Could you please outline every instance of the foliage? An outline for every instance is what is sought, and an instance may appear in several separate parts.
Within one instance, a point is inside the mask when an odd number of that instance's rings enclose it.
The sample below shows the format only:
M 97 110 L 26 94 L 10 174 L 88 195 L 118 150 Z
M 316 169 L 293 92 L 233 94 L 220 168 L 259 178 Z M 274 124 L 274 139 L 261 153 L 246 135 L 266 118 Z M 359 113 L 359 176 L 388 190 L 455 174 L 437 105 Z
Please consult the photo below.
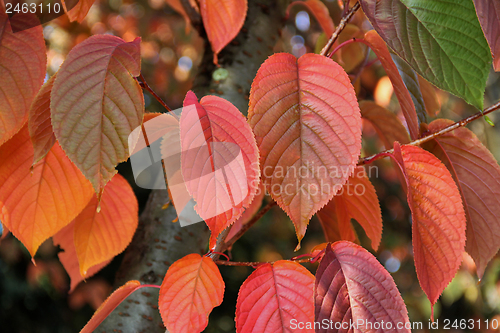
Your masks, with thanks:
M 389 156 L 393 167 L 389 172 L 400 180 L 411 214 L 411 237 L 416 276 L 431 305 L 431 320 L 436 302 L 459 271 L 465 250 L 474 259 L 479 279 L 500 247 L 500 168 L 492 154 L 466 125 L 499 108 L 500 103 L 484 109 L 484 93 L 492 63 L 495 70 L 500 69 L 500 8 L 496 2 L 484 0 L 387 0 L 361 0 L 352 6 L 343 0 L 341 19 L 336 29 L 327 6 L 319 0 L 283 2 L 282 14 L 289 16 L 298 8 L 307 8 L 327 35 L 317 39 L 318 53 L 296 53 L 276 52 L 257 66 L 248 96 L 248 117 L 221 93 L 199 96 L 186 89 L 179 118 L 153 90 L 141 74 L 143 47 L 140 37 L 97 34 L 84 39 L 70 50 L 56 74 L 46 78 L 47 52 L 41 25 L 26 29 L 37 17 L 28 14 L 9 17 L 3 8 L 0 14 L 0 64 L 14 60 L 12 67 L 0 66 L 0 222 L 25 246 L 33 260 L 42 243 L 50 238 L 62 251 L 57 255 L 71 279 L 71 293 L 78 284 L 98 272 L 131 243 L 139 224 L 139 203 L 129 182 L 116 171 L 118 164 L 158 144 L 166 181 L 172 171 L 179 183 L 185 183 L 183 203 L 173 195 L 156 210 L 173 208 L 180 212 L 191 199 L 194 209 L 211 231 L 206 254 L 193 253 L 171 262 L 158 258 L 169 268 L 160 286 L 131 281 L 116 290 L 97 311 L 82 332 L 92 332 L 125 299 L 140 288 L 159 287 L 159 300 L 154 304 L 169 332 L 201 332 L 207 327 L 210 313 L 222 303 L 226 286 L 218 265 L 254 267 L 239 289 L 235 312 L 236 332 L 335 332 L 346 323 L 364 322 L 353 331 L 369 331 L 368 326 L 385 323 L 387 331 L 410 332 L 411 325 L 406 306 L 391 275 L 362 244 L 361 229 L 375 252 L 382 247 L 383 216 L 376 190 L 363 166 Z M 302 258 L 256 262 L 236 262 L 218 259 L 275 204 L 281 208 L 294 225 L 299 248 L 314 215 L 320 220 L 326 242 Z M 242 0 L 167 1 L 206 39 L 213 54 L 211 64 L 213 81 L 219 84 L 232 75 L 224 66 L 231 61 L 225 51 L 241 31 L 252 1 Z M 394 89 L 401 113 L 397 114 L 362 95 L 358 79 L 373 62 L 379 60 Z M 435 86 L 463 99 L 480 111 L 456 123 L 446 118 L 430 121 L 440 110 Z M 387 150 L 367 157 L 363 129 L 372 127 Z M 83 22 L 93 1 L 81 0 L 74 8 L 65 8 L 69 21 Z M 146 112 L 144 89 L 157 99 L 169 114 Z M 320 263 L 314 275 L 300 263 Z M 178 183 L 169 178 L 163 185 L 173 193 Z M 326 319 L 333 328 L 315 327 Z M 270 8 L 259 2 L 263 15 L 268 15 Z M 350 63 L 352 51 L 358 63 Z

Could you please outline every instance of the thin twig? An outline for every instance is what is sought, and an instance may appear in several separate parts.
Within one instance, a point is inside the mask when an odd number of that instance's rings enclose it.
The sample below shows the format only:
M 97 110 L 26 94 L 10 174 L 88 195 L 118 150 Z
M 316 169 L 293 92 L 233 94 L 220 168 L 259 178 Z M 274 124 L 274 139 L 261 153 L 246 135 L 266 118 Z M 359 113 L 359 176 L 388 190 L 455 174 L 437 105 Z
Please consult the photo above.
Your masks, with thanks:
M 497 103 L 487 108 L 482 112 L 477 113 L 452 124 L 436 132 L 427 135 L 419 139 L 412 141 L 406 145 L 418 146 L 429 141 L 434 139 L 442 135 L 464 126 L 471 122 L 499 109 L 500 109 L 500 102 Z M 368 157 L 361 158 L 358 162 L 357 166 L 365 165 L 382 158 L 388 155 L 393 153 L 393 149 L 390 149 Z
M 273 207 L 277 204 L 276 203 L 273 199 L 253 217 L 249 222 L 242 226 L 242 228 L 230 239 L 226 241 L 222 244 L 220 250 L 217 252 L 223 252 L 230 248 L 233 244 L 261 218 Z
M 360 4 L 358 1 L 347 13 L 345 16 L 343 16 L 339 24 L 328 42 L 322 50 L 320 54 L 324 56 L 326 56 L 328 52 L 337 39 L 340 34 L 344 29 L 348 22 L 359 8 L 360 8 Z
M 170 112 L 172 111 L 170 107 L 153 91 L 146 81 L 144 77 L 141 72 L 139 79 L 140 77 L 141 81 L 138 80 L 139 83 L 141 87 L 149 92 L 166 110 Z
M 277 261 L 265 262 L 237 262 L 222 260 L 215 260 L 214 262 L 219 265 L 232 266 L 246 266 L 253 267 L 268 263 L 269 264 L 273 264 Z M 304 263 L 311 262 L 312 258 L 305 258 L 301 259 L 295 260 L 291 259 L 295 262 L 300 263 Z

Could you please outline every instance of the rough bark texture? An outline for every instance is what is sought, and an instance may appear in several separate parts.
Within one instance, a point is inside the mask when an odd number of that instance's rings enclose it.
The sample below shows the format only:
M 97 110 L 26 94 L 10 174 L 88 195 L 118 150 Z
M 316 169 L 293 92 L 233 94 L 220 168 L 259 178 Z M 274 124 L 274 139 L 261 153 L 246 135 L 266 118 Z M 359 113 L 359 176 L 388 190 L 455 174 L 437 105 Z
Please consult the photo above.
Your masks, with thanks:
M 252 81 L 259 67 L 273 52 L 273 48 L 279 37 L 288 0 L 271 1 L 259 0 L 249 0 L 249 7 L 246 22 L 240 33 L 219 55 L 219 70 L 212 64 L 213 54 L 207 41 L 203 60 L 193 86 L 193 90 L 199 98 L 210 94 L 222 97 L 233 103 L 243 114 L 247 114 L 249 92 Z M 171 223 L 176 217 L 175 209 L 171 206 L 164 210 L 161 208 L 168 200 L 167 190 L 154 190 L 151 194 L 145 210 L 141 216 L 138 230 L 126 253 L 115 282 L 115 288 L 130 280 L 136 279 L 144 283 L 160 285 L 170 264 L 189 253 L 205 253 L 209 234 L 207 227 L 202 222 L 182 229 L 178 223 Z M 158 288 L 137 292 L 128 297 L 98 328 L 96 332 L 150 333 L 165 332 L 158 310 Z

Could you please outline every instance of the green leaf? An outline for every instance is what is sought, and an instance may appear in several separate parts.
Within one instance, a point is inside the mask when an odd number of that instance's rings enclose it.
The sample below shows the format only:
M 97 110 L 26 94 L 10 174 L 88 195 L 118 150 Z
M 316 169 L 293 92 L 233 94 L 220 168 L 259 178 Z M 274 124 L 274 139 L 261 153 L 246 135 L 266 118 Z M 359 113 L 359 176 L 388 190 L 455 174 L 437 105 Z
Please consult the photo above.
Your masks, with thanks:
M 370 0 L 360 0 L 362 7 L 373 26 L 390 47 L 428 81 L 440 88 L 461 97 L 469 103 L 481 109 L 483 108 L 483 96 L 491 62 L 491 57 L 489 48 L 478 21 L 472 0 L 458 0 L 454 1 L 444 0 L 388 0 L 384 1 Z

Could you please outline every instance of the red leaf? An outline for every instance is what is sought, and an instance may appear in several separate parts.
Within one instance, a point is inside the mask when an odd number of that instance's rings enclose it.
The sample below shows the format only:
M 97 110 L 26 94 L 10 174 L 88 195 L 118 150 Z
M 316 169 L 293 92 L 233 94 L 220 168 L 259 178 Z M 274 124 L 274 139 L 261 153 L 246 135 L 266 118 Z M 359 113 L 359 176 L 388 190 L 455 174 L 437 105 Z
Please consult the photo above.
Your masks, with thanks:
M 116 307 L 131 294 L 141 287 L 140 281 L 133 280 L 128 282 L 113 292 L 97 310 L 89 321 L 85 326 L 79 333 L 90 333 L 94 332 L 97 328 Z
M 244 210 L 249 206 L 255 196 L 259 181 L 258 156 L 258 150 L 252 132 L 243 115 L 229 102 L 219 97 L 213 96 L 204 96 L 199 103 L 194 93 L 190 91 L 186 96 L 180 122 L 180 128 L 182 152 L 181 157 L 181 168 L 187 190 L 196 202 L 195 211 L 205 220 L 211 231 L 210 248 L 215 246 L 217 236 L 243 214 Z
M 384 145 L 388 149 L 392 148 L 395 141 L 402 143 L 408 143 L 410 142 L 407 130 L 405 128 L 395 114 L 371 101 L 365 101 L 360 102 L 360 108 L 362 117 L 367 120 L 373 125 Z
M 59 259 L 70 277 L 71 283 L 69 293 L 72 293 L 79 283 L 85 279 L 87 279 L 94 275 L 107 265 L 112 260 L 108 260 L 92 267 L 88 270 L 85 277 L 81 276 L 74 240 L 74 222 L 72 222 L 53 236 L 53 241 L 54 245 L 59 245 L 63 251 L 58 253 Z
M 418 147 L 412 146 L 401 146 L 396 142 L 394 146 L 394 155 L 400 166 L 406 179 L 408 191 L 407 198 L 412 214 L 413 251 L 417 276 L 421 286 L 433 306 L 444 289 L 454 277 L 461 263 L 465 244 L 465 234 L 466 220 L 460 193 L 451 175 L 445 166 L 432 154 Z
M 200 0 L 200 10 L 206 32 L 214 53 L 214 63 L 218 64 L 217 56 L 224 47 L 236 37 L 243 25 L 245 20 L 248 7 L 247 0 Z
M 34 149 L 34 157 L 33 164 L 35 164 L 45 157 L 56 141 L 55 136 L 53 132 L 50 115 L 50 97 L 52 88 L 56 75 L 53 75 L 42 87 L 36 96 L 29 111 L 28 127 L 31 139 Z
M 317 215 L 322 225 L 327 241 L 331 242 L 339 240 L 344 240 L 355 241 L 356 239 L 350 220 L 355 219 L 363 228 L 370 239 L 372 248 L 376 251 L 381 241 L 382 229 L 382 217 L 378 199 L 375 189 L 367 176 L 364 167 L 357 167 L 354 173 L 343 187 L 340 193 L 335 196 L 324 208 L 318 211 Z
M 41 25 L 32 23 L 37 17 L 21 14 L 15 14 L 15 20 L 11 21 L 5 12 L 0 12 L 0 63 L 4 64 L 0 69 L 0 146 L 4 143 L 22 128 L 28 118 L 28 112 L 34 97 L 43 83 L 46 71 L 46 49 Z M 18 31 L 25 24 L 34 28 Z M 17 30 L 15 34 L 12 29 Z
M 208 317 L 213 308 L 222 303 L 225 285 L 218 268 L 212 259 L 198 254 L 190 254 L 177 261 L 169 267 L 161 286 L 159 300 L 159 307 L 163 322 L 170 333 L 193 333 L 202 332 L 208 324 Z
M 323 327 L 316 330 L 317 333 L 330 332 L 409 332 L 411 326 L 405 305 L 391 276 L 382 266 L 374 256 L 360 246 L 345 241 L 327 245 L 325 254 L 317 270 L 314 293 L 315 305 L 315 322 L 332 321 L 327 330 Z M 333 329 L 340 326 L 345 329 Z M 380 329 L 374 329 L 378 324 Z M 349 324 L 355 323 L 354 328 Z
M 65 0 L 62 0 L 61 2 L 63 6 L 64 10 L 67 14 L 69 19 L 71 22 L 76 21 L 80 23 L 82 23 L 95 1 L 96 0 L 78 0 L 76 4 L 70 9 L 68 10 L 67 6 L 66 5 Z M 75 1 L 71 1 L 72 4 Z
M 99 204 L 96 194 L 93 197 L 85 208 L 74 220 L 74 243 L 79 262 L 80 272 L 82 276 L 87 276 L 89 268 L 102 263 L 111 259 L 125 249 L 131 241 L 138 224 L 138 202 L 132 189 L 125 178 L 117 173 L 106 186 Z
M 375 30 L 370 30 L 365 35 L 364 39 L 375 53 L 380 61 L 392 83 L 394 87 L 394 91 L 399 102 L 404 116 L 412 139 L 417 139 L 419 136 L 419 125 L 415 106 L 408 90 L 405 85 L 384 41 Z
M 234 236 L 241 230 L 243 226 L 249 222 L 260 209 L 265 195 L 265 190 L 264 186 L 260 183 L 255 197 L 254 198 L 247 209 L 244 212 L 233 224 L 226 238 L 228 240 Z
M 306 6 L 308 10 L 312 13 L 318 22 L 328 38 L 334 33 L 335 27 L 333 21 L 331 17 L 328 9 L 322 1 L 318 0 L 307 0 L 305 1 L 294 1 L 288 6 L 287 11 L 287 16 L 289 16 L 290 10 L 294 5 L 300 4 Z
M 475 261 L 479 278 L 482 278 L 486 265 L 498 251 L 500 247 L 500 167 L 492 154 L 471 131 L 463 127 L 438 137 L 426 147 L 439 158 L 448 168 L 458 185 L 465 207 L 465 214 L 467 218 L 466 243 L 465 249 Z M 439 119 L 432 122 L 429 126 L 429 131 L 435 132 L 453 123 L 451 120 Z
M 93 192 L 90 184 L 64 153 L 59 144 L 55 144 L 46 156 L 30 170 L 34 155 L 34 153 L 26 125 L 20 132 L 0 147 L 0 209 L 0 219 L 8 228 L 25 246 L 33 257 L 40 244 L 71 222 L 89 202 Z
M 500 71 L 500 4 L 498 1 L 484 0 L 474 0 L 475 7 L 478 18 L 491 50 L 493 57 L 493 65 L 496 72 Z
M 72 49 L 59 70 L 53 86 L 51 97 L 51 110 L 52 124 L 55 135 L 65 152 L 91 182 L 96 192 L 100 195 L 105 185 L 116 173 L 115 167 L 118 163 L 126 160 L 129 156 L 128 137 L 132 130 L 141 125 L 144 110 L 143 93 L 138 83 L 132 76 L 140 76 L 140 38 L 136 39 L 132 42 L 126 43 L 120 38 L 108 35 L 97 35 L 89 38 Z
M 272 333 L 291 332 L 292 319 L 303 323 L 314 321 L 313 289 L 314 283 L 314 276 L 305 268 L 299 264 L 291 261 L 279 260 L 272 265 L 267 263 L 261 265 L 245 280 L 240 289 L 238 296 L 236 308 L 236 333 L 243 333 Z M 299 332 L 314 332 L 314 329 L 306 329 Z
M 271 56 L 260 68 L 251 87 L 248 121 L 255 134 L 261 155 L 262 180 L 267 190 L 293 221 L 299 242 L 298 249 L 310 219 L 317 211 L 333 198 L 353 171 L 359 156 L 361 145 L 361 118 L 354 90 L 347 75 L 339 65 L 329 58 L 314 54 L 307 54 L 298 59 L 289 54 L 282 53 Z

